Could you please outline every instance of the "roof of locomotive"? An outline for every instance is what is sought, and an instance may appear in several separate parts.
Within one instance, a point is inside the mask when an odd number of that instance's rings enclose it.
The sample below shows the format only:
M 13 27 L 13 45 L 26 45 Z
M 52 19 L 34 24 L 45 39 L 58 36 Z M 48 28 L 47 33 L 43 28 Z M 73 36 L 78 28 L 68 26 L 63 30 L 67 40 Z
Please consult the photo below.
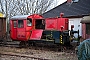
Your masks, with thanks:
M 23 20 L 28 18 L 29 16 L 29 18 L 40 19 L 44 19 L 41 15 L 37 14 L 33 14 L 31 15 L 19 15 L 11 17 L 10 21 L 11 20 L 22 20 L 23 18 Z
M 19 15 L 11 17 L 10 21 L 11 20 L 16 20 L 19 19 L 17 20 L 23 19 L 27 19 L 28 16 L 31 16 L 29 15 Z
M 32 15 L 17 15 L 10 18 L 12 19 L 9 20 L 22 20 L 23 18 L 23 20 L 28 18 L 28 17 Z M 49 17 L 51 18 L 47 18 L 45 19 L 56 19 L 61 17 L 53 17 L 55 18 Z M 44 21 L 45 18 L 40 18 L 36 18 L 36 20 L 41 19 L 43 19 Z

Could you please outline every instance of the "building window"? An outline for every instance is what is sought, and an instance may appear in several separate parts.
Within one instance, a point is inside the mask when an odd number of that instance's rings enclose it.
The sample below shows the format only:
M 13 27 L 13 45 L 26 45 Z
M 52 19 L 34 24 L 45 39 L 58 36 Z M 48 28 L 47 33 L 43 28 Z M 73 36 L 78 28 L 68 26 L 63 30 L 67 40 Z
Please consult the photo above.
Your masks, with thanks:
M 23 20 L 18 20 L 18 28 L 23 28 L 24 26 Z
M 15 29 L 17 26 L 17 21 L 13 21 L 13 25 Z
M 87 23 L 86 26 L 86 34 L 89 34 L 90 36 L 90 24 Z

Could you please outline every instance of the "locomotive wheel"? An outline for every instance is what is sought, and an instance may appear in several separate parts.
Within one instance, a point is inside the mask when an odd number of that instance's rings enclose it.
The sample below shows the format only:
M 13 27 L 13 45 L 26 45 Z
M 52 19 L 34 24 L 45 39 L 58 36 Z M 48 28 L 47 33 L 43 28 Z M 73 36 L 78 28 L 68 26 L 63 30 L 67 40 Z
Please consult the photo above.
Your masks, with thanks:
M 28 41 L 28 45 L 31 46 L 36 46 L 36 45 L 35 41 Z
M 19 46 L 22 47 L 28 47 L 29 46 L 28 41 L 20 41 L 20 42 Z

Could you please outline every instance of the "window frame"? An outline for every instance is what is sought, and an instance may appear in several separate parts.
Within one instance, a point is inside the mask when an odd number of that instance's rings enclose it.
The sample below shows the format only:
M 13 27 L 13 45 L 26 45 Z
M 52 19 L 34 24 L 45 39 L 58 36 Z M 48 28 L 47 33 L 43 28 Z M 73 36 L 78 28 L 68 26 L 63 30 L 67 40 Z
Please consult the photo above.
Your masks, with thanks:
M 18 28 L 24 28 L 24 21 L 22 20 L 18 20 Z
M 13 27 L 16 28 L 17 28 L 17 20 L 13 20 Z
M 27 26 L 32 26 L 32 19 L 31 18 L 27 18 Z

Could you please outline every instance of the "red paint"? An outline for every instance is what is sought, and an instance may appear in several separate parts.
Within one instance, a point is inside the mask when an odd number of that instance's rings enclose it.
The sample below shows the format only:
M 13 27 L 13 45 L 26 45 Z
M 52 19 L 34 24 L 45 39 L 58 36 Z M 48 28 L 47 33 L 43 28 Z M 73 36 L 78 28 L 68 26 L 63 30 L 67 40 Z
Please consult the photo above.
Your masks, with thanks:
M 42 19 L 43 17 L 42 16 L 37 14 L 34 14 L 26 17 L 24 16 L 26 18 L 21 19 L 23 18 L 16 17 L 10 20 L 10 36 L 12 40 L 25 41 L 26 41 L 30 39 L 30 35 L 32 39 L 34 37 L 32 35 L 36 36 L 35 37 L 36 39 L 40 39 L 40 37 L 39 38 L 35 35 L 34 34 L 34 32 L 36 33 L 38 30 L 37 31 L 34 31 L 35 29 L 35 19 Z M 33 19 L 32 20 L 32 26 L 27 26 L 27 18 Z M 23 24 L 19 27 L 18 28 L 20 20 L 22 20 Z M 40 32 L 38 36 L 40 36 L 41 36 L 42 32 L 42 30 L 40 30 Z M 13 22 L 16 21 L 16 24 Z M 15 24 L 15 25 L 14 26 L 14 24 Z M 17 27 L 14 27 L 15 26 Z
M 46 24 L 45 29 L 48 30 L 56 30 L 57 28 L 57 18 L 47 18 L 46 20 Z
M 33 30 L 30 38 L 32 40 L 40 40 L 42 35 L 43 30 Z
M 61 31 L 63 26 L 63 30 L 68 30 L 68 19 L 66 18 L 58 18 L 57 23 L 58 21 L 57 26 L 58 24 L 57 29 Z
M 66 18 L 47 18 L 46 20 L 46 24 L 45 29 L 48 30 L 61 30 L 59 31 L 64 30 L 68 30 L 68 19 Z
M 16 35 L 17 37 L 17 28 L 12 27 L 15 25 L 13 25 L 13 21 L 10 20 L 10 36 L 13 40 L 17 39 Z

